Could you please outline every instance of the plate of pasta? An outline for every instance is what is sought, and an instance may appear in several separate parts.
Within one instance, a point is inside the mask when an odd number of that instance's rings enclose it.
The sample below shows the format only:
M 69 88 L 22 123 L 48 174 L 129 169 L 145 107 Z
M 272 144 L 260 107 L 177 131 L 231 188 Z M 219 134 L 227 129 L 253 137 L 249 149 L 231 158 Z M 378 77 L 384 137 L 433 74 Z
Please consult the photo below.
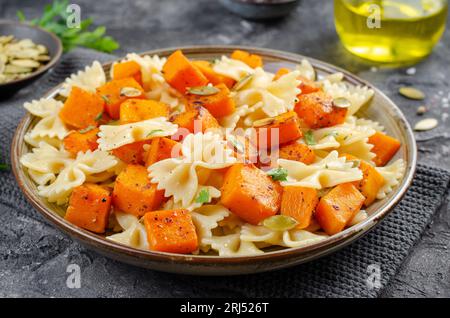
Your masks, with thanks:
M 347 71 L 314 59 L 291 53 L 258 48 L 197 46 L 175 49 L 163 49 L 139 54 L 131 53 L 116 61 L 102 65 L 97 60 L 71 76 L 40 99 L 24 103 L 27 114 L 18 126 L 12 145 L 12 165 L 18 183 L 33 206 L 55 225 L 89 247 L 118 260 L 156 270 L 203 275 L 245 274 L 276 269 L 308 261 L 337 250 L 366 233 L 391 211 L 405 193 L 413 178 L 416 162 L 416 148 L 412 131 L 400 110 L 378 89 Z

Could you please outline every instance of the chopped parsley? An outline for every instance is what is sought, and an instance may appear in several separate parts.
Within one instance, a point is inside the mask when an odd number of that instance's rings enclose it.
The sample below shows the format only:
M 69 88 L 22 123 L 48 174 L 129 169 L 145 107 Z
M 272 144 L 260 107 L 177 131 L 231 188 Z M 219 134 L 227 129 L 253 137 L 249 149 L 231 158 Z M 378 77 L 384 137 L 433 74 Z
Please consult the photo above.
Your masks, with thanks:
M 275 181 L 287 181 L 288 172 L 286 169 L 282 168 L 275 168 L 267 172 L 267 174 Z
M 199 194 L 195 201 L 197 203 L 206 203 L 210 201 L 210 197 L 209 190 L 207 189 L 202 189 L 199 193 Z

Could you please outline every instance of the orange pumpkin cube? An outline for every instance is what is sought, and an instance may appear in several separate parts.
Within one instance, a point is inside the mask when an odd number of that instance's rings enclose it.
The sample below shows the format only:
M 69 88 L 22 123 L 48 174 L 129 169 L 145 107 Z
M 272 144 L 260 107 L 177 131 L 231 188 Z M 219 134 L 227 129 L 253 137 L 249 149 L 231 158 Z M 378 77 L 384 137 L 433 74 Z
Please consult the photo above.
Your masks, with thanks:
M 218 122 L 214 116 L 206 109 L 200 106 L 193 107 L 194 108 L 182 113 L 175 115 L 171 120 L 173 123 L 178 125 L 181 130 L 187 130 L 186 132 L 194 133 L 203 132 L 209 129 L 219 128 L 220 126 Z
M 245 63 L 252 68 L 263 67 L 263 62 L 261 56 L 255 54 L 251 54 L 248 52 L 240 50 L 235 50 L 231 55 L 231 59 L 239 60 Z
M 347 112 L 347 108 L 341 108 L 333 105 L 333 98 L 320 91 L 307 94 L 300 94 L 298 97 L 299 100 L 295 106 L 294 110 L 298 115 L 301 121 L 308 127 L 314 129 L 335 126 L 344 122 Z
M 233 79 L 215 72 L 211 66 L 211 63 L 207 61 L 197 60 L 199 61 L 193 61 L 192 64 L 197 67 L 208 80 L 211 84 L 215 85 L 224 84 L 229 88 L 233 87 L 236 81 Z
M 97 233 L 105 233 L 108 223 L 109 215 L 111 207 L 111 196 L 110 191 L 98 185 L 89 183 L 86 183 L 82 185 L 74 188 L 70 197 L 69 204 L 64 218 L 71 223 L 76 225 L 84 229 Z
M 114 64 L 113 67 L 113 80 L 128 78 L 134 78 L 141 86 L 142 84 L 142 79 L 141 68 L 139 64 L 135 61 L 130 60 L 132 61 L 126 61 Z
M 104 109 L 104 102 L 102 98 L 96 94 L 91 93 L 76 86 L 73 86 L 70 93 L 61 110 L 60 111 L 59 116 L 64 123 L 74 128 L 81 129 L 91 126 L 98 126 L 98 121 L 102 116 Z
M 146 213 L 158 209 L 163 201 L 164 197 L 164 190 L 157 190 L 157 185 L 150 182 L 147 169 L 143 166 L 130 164 L 117 176 L 113 192 L 113 203 L 114 207 L 126 213 L 132 214 L 137 217 L 141 217 Z
M 144 98 L 144 91 L 140 84 L 133 78 L 125 78 L 121 79 L 113 80 L 106 83 L 97 89 L 97 93 L 104 99 L 105 103 L 105 108 L 107 112 L 112 119 L 116 120 L 120 118 L 120 105 L 126 100 L 132 98 Z M 141 93 L 139 96 L 135 96 L 126 92 L 128 90 L 132 90 L 135 89 Z
M 254 128 L 256 129 L 258 137 L 258 149 L 269 148 L 297 140 L 303 136 L 302 132 L 300 129 L 297 115 L 293 110 L 272 118 L 268 118 L 257 121 L 254 122 Z
M 75 157 L 80 152 L 94 151 L 98 148 L 98 143 L 97 143 L 99 128 L 94 128 L 87 131 L 74 131 L 65 137 L 63 141 L 64 147 L 71 155 Z
M 280 147 L 279 152 L 279 158 L 290 160 L 299 161 L 308 165 L 313 163 L 315 160 L 315 155 L 314 151 L 305 144 L 296 142 L 291 142 Z
M 297 78 L 302 81 L 301 82 L 299 86 L 297 87 L 301 89 L 301 94 L 308 94 L 316 92 L 321 91 L 321 88 L 315 82 L 308 79 L 304 77 L 300 76 Z
M 144 145 L 150 144 L 152 140 L 142 140 L 144 141 L 139 141 L 124 145 L 118 148 L 112 149 L 112 154 L 128 164 L 144 164 L 145 160 L 144 156 L 145 152 Z
M 284 215 L 289 216 L 295 219 L 298 223 L 296 228 L 300 229 L 304 229 L 310 226 L 315 208 L 319 201 L 317 191 L 316 189 L 297 186 L 285 186 L 283 189 L 280 214 Z
M 149 246 L 151 250 L 162 252 L 175 253 L 191 253 L 198 249 L 198 240 L 195 227 L 193 223 L 192 218 L 188 210 L 184 209 L 179 209 L 175 210 L 166 210 L 149 212 L 144 215 L 144 224 L 146 229 Z
M 164 103 L 157 101 L 152 100 L 136 99 L 128 99 L 120 105 L 120 120 L 121 124 L 137 122 L 153 118 L 160 117 L 168 117 L 170 112 L 170 106 Z
M 316 208 L 315 218 L 323 230 L 329 235 L 333 235 L 342 231 L 353 218 L 360 209 L 366 199 L 352 183 L 344 183 L 337 186 L 321 198 Z
M 164 76 L 167 82 L 181 93 L 185 94 L 187 89 L 190 87 L 204 86 L 208 84 L 208 80 L 199 69 L 188 60 L 179 49 L 172 54 L 168 58 L 166 62 L 163 67 Z
M 146 158 L 145 162 L 147 167 L 158 161 L 170 158 L 175 158 L 181 155 L 180 151 L 181 151 L 180 143 L 168 138 L 161 137 L 151 139 L 150 147 L 146 154 Z
M 218 93 L 210 95 L 198 95 L 187 93 L 188 107 L 190 108 L 194 108 L 198 106 L 201 106 L 205 108 L 216 118 L 223 117 L 229 115 L 234 112 L 235 108 L 235 104 L 232 98 L 229 96 L 230 92 L 228 88 L 225 84 L 220 84 L 214 87 L 220 90 Z
M 377 166 L 385 166 L 392 158 L 397 152 L 400 149 L 401 145 L 400 141 L 392 137 L 380 132 L 376 132 L 374 135 L 370 136 L 368 142 L 375 146 L 371 150 L 376 156 L 373 160 Z
M 341 155 L 345 157 L 348 160 L 352 160 L 359 161 L 359 168 L 363 174 L 363 179 L 353 182 L 353 183 L 367 199 L 363 202 L 366 207 L 370 205 L 376 198 L 377 194 L 381 188 L 385 183 L 383 176 L 376 170 L 374 166 L 363 160 L 361 160 L 356 157 L 352 155 L 346 154 Z
M 252 164 L 247 165 L 239 163 L 230 167 L 225 174 L 222 190 L 221 203 L 245 221 L 256 225 L 266 218 L 275 215 L 280 208 L 282 191 L 282 187 L 264 172 L 260 170 Z

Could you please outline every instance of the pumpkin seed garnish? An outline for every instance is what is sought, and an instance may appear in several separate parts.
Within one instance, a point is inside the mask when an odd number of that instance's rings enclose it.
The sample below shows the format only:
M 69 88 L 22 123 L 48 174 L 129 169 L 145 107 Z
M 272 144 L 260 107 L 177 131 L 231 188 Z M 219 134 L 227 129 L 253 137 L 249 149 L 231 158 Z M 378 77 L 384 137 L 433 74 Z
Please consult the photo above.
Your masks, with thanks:
M 229 140 L 236 150 L 241 154 L 245 152 L 245 148 L 243 144 L 234 136 L 230 136 Z
M 232 88 L 233 91 L 237 91 L 241 89 L 250 82 L 253 78 L 253 74 L 249 74 L 239 80 Z
M 438 121 L 434 118 L 426 118 L 428 119 L 424 119 L 416 123 L 415 127 L 414 125 L 414 130 L 419 131 L 424 131 L 433 129 L 438 126 Z
M 267 117 L 269 118 L 266 118 L 254 121 L 253 123 L 253 127 L 260 127 L 270 125 L 274 123 L 275 119 L 273 118 Z
M 272 230 L 277 231 L 284 231 L 289 230 L 295 227 L 298 223 L 295 219 L 289 216 L 283 215 L 275 215 L 268 218 L 264 219 L 263 224 L 266 227 Z
M 89 126 L 83 129 L 79 130 L 79 133 L 84 134 L 96 128 L 96 126 L 90 125 Z
M 343 97 L 338 97 L 333 100 L 333 105 L 339 108 L 349 108 L 351 105 L 351 103 L 347 98 Z
M 94 120 L 97 122 L 101 120 L 103 116 L 103 112 L 100 112 L 95 118 Z
M 349 160 L 346 162 L 352 163 L 352 168 L 358 168 L 360 166 L 361 162 L 362 161 L 358 160 L 354 159 L 356 160 Z
M 12 35 L 0 36 L 0 83 L 5 83 L 26 77 L 31 73 L 38 69 L 47 62 L 51 60 L 46 47 L 40 44 L 36 44 L 30 39 L 24 39 L 18 40 Z
M 418 116 L 419 115 L 422 115 L 426 113 L 427 111 L 427 107 L 423 105 L 418 107 L 416 112 Z
M 410 99 L 417 100 L 422 100 L 425 98 L 425 94 L 420 90 L 416 88 L 412 87 L 402 87 L 399 89 L 399 93 L 403 96 Z
M 122 87 L 120 91 L 120 96 L 133 97 L 137 97 L 141 95 L 142 93 L 141 91 L 133 87 Z
M 149 137 L 155 134 L 155 133 L 162 132 L 164 131 L 161 129 L 156 129 L 151 131 L 147 134 L 146 138 L 147 137 Z
M 110 100 L 107 95 L 100 95 L 103 100 L 104 100 L 106 104 L 109 104 L 110 102 Z
M 221 91 L 217 88 L 213 86 L 199 86 L 195 87 L 191 87 L 187 89 L 188 93 L 196 95 L 207 96 L 216 94 Z

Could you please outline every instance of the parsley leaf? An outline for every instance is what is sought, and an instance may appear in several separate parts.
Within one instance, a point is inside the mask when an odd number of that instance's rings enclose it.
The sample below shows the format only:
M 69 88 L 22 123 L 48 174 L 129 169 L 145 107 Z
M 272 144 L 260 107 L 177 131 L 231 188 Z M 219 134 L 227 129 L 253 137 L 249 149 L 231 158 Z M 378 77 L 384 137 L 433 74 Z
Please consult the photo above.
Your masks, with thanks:
M 206 203 L 210 201 L 210 197 L 209 190 L 207 189 L 202 189 L 199 193 L 199 194 L 195 201 L 197 203 Z
M 313 133 L 310 129 L 309 131 L 308 131 L 304 134 L 304 138 L 306 142 L 307 145 L 315 145 L 317 144 L 314 138 Z
M 287 181 L 288 172 L 286 169 L 282 168 L 275 168 L 267 172 L 267 174 L 275 181 Z
M 20 22 L 27 22 L 32 25 L 39 26 L 53 33 L 61 39 L 65 53 L 76 47 L 81 46 L 94 49 L 100 51 L 109 53 L 119 48 L 119 44 L 110 36 L 105 36 L 106 29 L 104 26 L 100 26 L 91 31 L 88 30 L 94 21 L 90 18 L 80 21 L 80 26 L 77 28 L 69 28 L 66 22 L 72 13 L 67 11 L 67 8 L 69 4 L 69 0 L 55 0 L 53 3 L 45 6 L 41 17 L 28 20 L 22 11 L 18 11 L 17 15 Z

